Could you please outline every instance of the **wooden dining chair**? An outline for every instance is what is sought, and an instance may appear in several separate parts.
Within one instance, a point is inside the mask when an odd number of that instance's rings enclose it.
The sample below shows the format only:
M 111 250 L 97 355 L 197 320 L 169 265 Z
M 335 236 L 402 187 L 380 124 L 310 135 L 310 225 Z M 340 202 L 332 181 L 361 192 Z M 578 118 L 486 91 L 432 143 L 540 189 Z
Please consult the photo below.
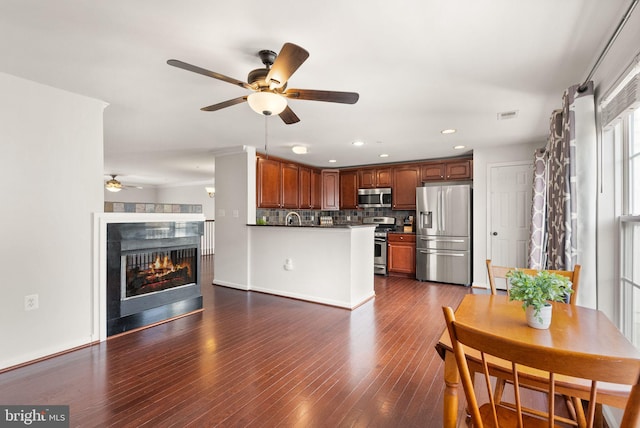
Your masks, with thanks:
M 608 382 L 632 386 L 620 427 L 625 428 L 640 428 L 640 359 L 627 359 L 605 355 L 597 355 L 569 352 L 548 347 L 535 346 L 505 337 L 495 335 L 456 321 L 453 309 L 449 307 L 443 307 L 443 311 L 461 381 L 467 402 L 467 406 L 473 427 L 549 427 L 559 423 L 572 423 L 573 421 L 555 415 L 555 391 L 563 382 L 557 375 L 563 375 L 585 380 L 585 389 L 590 396 L 587 412 L 586 427 L 593 428 L 595 418 L 598 382 Z M 520 393 L 521 381 L 525 382 L 530 369 L 542 370 L 537 376 L 546 377 L 546 388 L 548 400 L 546 411 L 528 409 L 523 406 Z M 493 370 L 487 361 L 495 358 L 510 362 L 511 370 L 502 368 L 503 375 L 507 374 L 514 385 L 515 404 L 500 403 L 494 400 L 493 386 L 490 378 Z M 482 375 L 487 396 L 481 406 L 471 375 L 470 364 Z
M 517 269 L 522 271 L 529 275 L 537 275 L 540 271 L 535 269 L 508 267 L 493 265 L 491 260 L 487 258 L 486 263 L 491 294 L 497 294 L 498 290 L 496 284 L 496 279 L 505 279 L 507 295 L 509 290 L 507 274 L 511 271 Z M 550 270 L 548 271 L 568 278 L 571 282 L 571 287 L 573 291 L 570 295 L 568 304 L 576 305 L 579 286 L 580 271 L 581 266 L 576 264 L 573 271 L 557 270 Z M 584 427 L 584 415 L 581 401 L 573 397 L 564 397 L 568 410 L 579 427 Z M 505 379 L 498 378 L 496 382 L 495 395 L 495 399 L 500 403 L 506 382 Z
M 489 278 L 489 283 L 491 294 L 497 294 L 496 279 L 503 279 L 507 282 L 507 273 L 516 269 L 520 270 L 529 275 L 536 275 L 541 271 L 533 269 L 498 266 L 493 265 L 489 258 L 486 262 L 487 270 Z M 578 292 L 581 265 L 575 265 L 574 270 L 570 271 L 560 270 L 549 270 L 549 272 L 557 274 L 566 277 L 571 281 L 573 293 L 571 293 L 568 304 L 576 304 Z M 507 294 L 509 288 L 507 283 Z

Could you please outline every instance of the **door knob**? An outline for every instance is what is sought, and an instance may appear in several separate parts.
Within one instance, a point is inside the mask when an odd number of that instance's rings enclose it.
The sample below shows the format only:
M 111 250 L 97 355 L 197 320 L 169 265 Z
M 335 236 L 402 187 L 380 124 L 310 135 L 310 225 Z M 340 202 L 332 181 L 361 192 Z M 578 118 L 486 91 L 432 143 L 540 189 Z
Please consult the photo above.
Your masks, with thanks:
M 497 236 L 499 234 L 497 232 L 493 232 L 492 234 L 493 236 Z

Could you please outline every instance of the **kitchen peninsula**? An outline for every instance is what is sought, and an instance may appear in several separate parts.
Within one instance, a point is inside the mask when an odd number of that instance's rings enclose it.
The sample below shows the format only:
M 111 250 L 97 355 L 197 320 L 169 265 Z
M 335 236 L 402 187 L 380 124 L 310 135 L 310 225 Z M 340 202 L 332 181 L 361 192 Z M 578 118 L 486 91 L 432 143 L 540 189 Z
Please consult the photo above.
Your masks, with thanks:
M 374 297 L 374 280 L 373 257 L 374 225 L 314 226 L 288 226 L 248 225 L 250 248 L 250 290 L 288 297 L 350 309 L 353 309 Z

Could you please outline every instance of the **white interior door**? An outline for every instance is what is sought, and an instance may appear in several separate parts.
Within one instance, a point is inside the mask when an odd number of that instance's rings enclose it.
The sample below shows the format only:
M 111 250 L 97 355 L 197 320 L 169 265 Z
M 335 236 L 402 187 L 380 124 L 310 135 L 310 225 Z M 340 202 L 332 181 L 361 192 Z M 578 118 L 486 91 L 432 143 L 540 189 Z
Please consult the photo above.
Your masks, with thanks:
M 519 267 L 527 267 L 528 253 L 528 243 L 531 212 L 532 186 L 532 163 L 511 163 L 507 165 L 497 165 L 489 167 L 489 194 L 488 231 L 489 235 L 487 254 L 495 265 Z

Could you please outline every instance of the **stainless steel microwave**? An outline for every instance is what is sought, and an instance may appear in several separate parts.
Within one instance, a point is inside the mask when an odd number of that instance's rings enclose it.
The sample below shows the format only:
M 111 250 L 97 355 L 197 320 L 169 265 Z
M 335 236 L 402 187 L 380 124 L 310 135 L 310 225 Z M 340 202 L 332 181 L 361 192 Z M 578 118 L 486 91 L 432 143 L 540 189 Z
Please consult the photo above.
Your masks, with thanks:
M 371 189 L 358 189 L 358 207 L 361 208 L 391 207 L 392 205 L 391 188 L 375 188 Z

